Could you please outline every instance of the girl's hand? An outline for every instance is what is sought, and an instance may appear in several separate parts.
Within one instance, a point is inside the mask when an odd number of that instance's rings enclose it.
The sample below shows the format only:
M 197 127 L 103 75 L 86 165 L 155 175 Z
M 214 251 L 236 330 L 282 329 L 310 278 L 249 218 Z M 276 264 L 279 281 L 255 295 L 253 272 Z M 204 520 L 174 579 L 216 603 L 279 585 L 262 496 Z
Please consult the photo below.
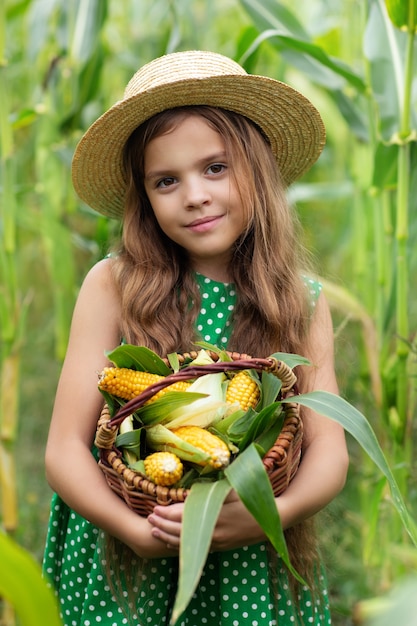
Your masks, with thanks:
M 265 535 L 255 520 L 245 508 L 235 493 L 231 492 L 227 498 L 220 513 L 212 538 L 211 551 L 223 551 L 256 543 L 265 540 Z M 178 551 L 180 546 L 184 503 L 177 503 L 169 506 L 156 506 L 152 514 L 148 517 L 148 521 L 153 527 L 151 533 L 152 537 L 164 543 L 170 551 L 174 550 Z
M 153 512 L 147 517 L 148 521 L 152 526 L 151 534 L 153 538 L 158 540 L 164 544 L 170 553 L 174 550 L 177 554 L 179 549 L 184 503 L 176 503 L 168 506 L 156 506 Z
M 220 512 L 212 538 L 211 549 L 213 552 L 229 550 L 255 544 L 265 540 L 266 536 L 256 521 L 244 506 L 233 490 L 228 496 Z

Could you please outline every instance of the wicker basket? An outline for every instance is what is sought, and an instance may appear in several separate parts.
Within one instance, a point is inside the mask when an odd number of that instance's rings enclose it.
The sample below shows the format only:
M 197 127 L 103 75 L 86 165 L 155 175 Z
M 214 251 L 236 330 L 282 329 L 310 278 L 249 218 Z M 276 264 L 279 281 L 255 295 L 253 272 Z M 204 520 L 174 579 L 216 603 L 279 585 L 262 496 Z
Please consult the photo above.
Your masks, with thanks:
M 193 379 L 209 373 L 253 369 L 259 372 L 265 371 L 274 374 L 283 382 L 279 398 L 288 398 L 294 395 L 294 389 L 296 378 L 292 370 L 286 364 L 271 357 L 266 359 L 254 358 L 236 353 L 228 353 L 233 360 L 229 362 L 219 361 L 215 352 L 210 354 L 215 363 L 199 366 L 186 366 L 149 387 L 141 395 L 126 403 L 112 419 L 106 403 L 98 420 L 95 444 L 99 452 L 99 466 L 103 472 L 110 487 L 114 492 L 126 501 L 127 505 L 141 516 L 149 515 L 156 504 L 168 505 L 172 503 L 184 501 L 188 493 L 188 489 L 160 486 L 128 468 L 122 458 L 122 453 L 115 447 L 115 443 L 118 427 L 125 418 L 139 408 L 161 389 L 177 381 Z M 263 461 L 275 495 L 279 495 L 286 489 L 296 472 L 300 461 L 303 432 L 302 421 L 299 414 L 299 407 L 294 401 L 284 404 L 285 417 L 282 429 L 274 445 L 264 456 Z M 186 362 L 195 358 L 198 353 L 190 352 L 180 356 L 180 362 Z

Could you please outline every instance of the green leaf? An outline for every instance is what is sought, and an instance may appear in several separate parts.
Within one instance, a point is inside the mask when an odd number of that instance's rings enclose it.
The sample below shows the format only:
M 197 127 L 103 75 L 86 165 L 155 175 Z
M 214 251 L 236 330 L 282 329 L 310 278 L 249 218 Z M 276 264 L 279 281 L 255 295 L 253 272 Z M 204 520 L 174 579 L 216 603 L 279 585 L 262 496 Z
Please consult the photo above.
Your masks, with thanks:
M 198 341 L 200 342 L 196 342 L 196 345 L 204 349 L 212 352 L 218 355 L 220 361 L 229 362 L 233 360 L 227 353 L 226 351 L 220 348 L 213 344 L 203 341 Z
M 308 40 L 308 34 L 295 14 L 290 11 L 284 4 L 275 0 L 241 0 L 241 3 L 253 20 L 259 30 L 263 31 L 269 28 L 277 28 L 284 27 L 288 33 L 289 31 L 301 39 Z
M 364 55 L 369 60 L 370 76 L 374 100 L 378 108 L 378 120 L 381 134 L 384 142 L 396 142 L 398 137 L 403 106 L 404 94 L 404 60 L 406 55 L 407 41 L 407 35 L 393 27 L 384 8 L 382 0 L 374 2 L 371 7 L 364 37 Z M 412 127 L 416 128 L 417 122 L 415 110 L 411 110 Z
M 282 411 L 280 403 L 274 403 L 267 406 L 253 417 L 246 425 L 246 430 L 243 435 L 238 444 L 240 451 L 242 451 L 246 448 L 258 437 L 265 431 L 268 430 L 278 417 Z M 233 442 L 233 438 L 230 435 L 230 437 Z
M 258 413 L 254 409 L 250 408 L 241 416 L 237 419 L 232 421 L 231 425 L 227 429 L 226 433 L 232 442 L 236 444 L 240 444 L 252 422 L 257 418 Z
M 367 419 L 354 407 L 340 396 L 324 391 L 315 391 L 310 393 L 296 396 L 282 402 L 296 402 L 313 410 L 341 424 L 357 441 L 386 478 L 390 487 L 394 505 L 405 527 L 413 542 L 417 547 L 417 527 L 408 510 L 403 499 L 400 489 L 373 430 Z
M 394 25 L 398 28 L 412 32 L 415 32 L 417 25 L 417 0 L 385 0 L 385 4 L 390 18 Z
M 167 355 L 167 357 L 168 361 L 173 371 L 174 372 L 178 372 L 180 368 L 180 364 L 179 360 L 178 355 L 177 353 L 171 353 Z
M 330 56 L 320 47 L 311 42 L 310 37 L 294 14 L 281 3 L 274 0 L 241 0 L 242 4 L 248 12 L 260 32 L 260 36 L 252 43 L 245 56 L 250 56 L 263 41 L 268 40 L 288 62 L 307 74 L 310 80 L 314 81 L 332 90 L 343 88 L 345 79 L 360 92 L 365 92 L 366 84 L 360 76 L 354 72 L 344 63 L 338 59 Z
M 101 30 L 106 18 L 107 12 L 107 0 L 85 0 L 78 4 L 78 9 L 76 13 L 75 26 L 71 41 L 70 57 L 78 63 L 85 63 L 93 53 L 96 47 L 101 34 Z
M 46 581 L 42 577 L 40 568 L 32 556 L 2 532 L 0 532 L 0 552 L 1 556 L 0 581 L 0 596 L 8 601 L 15 609 L 22 626 L 38 626 L 43 623 L 49 626 L 62 626 L 56 600 L 51 589 L 47 587 Z
M 284 33 L 281 29 L 272 29 L 262 32 L 246 53 L 251 55 L 255 49 L 262 43 L 267 40 L 274 47 L 285 57 L 287 61 L 297 67 L 309 76 L 311 80 L 329 89 L 333 89 L 342 90 L 345 84 L 345 79 L 360 92 L 365 92 L 366 86 L 362 78 L 355 73 L 343 62 L 333 57 L 328 56 L 322 48 L 313 43 L 299 39 Z
M 311 365 L 311 363 L 308 359 L 303 356 L 297 354 L 285 353 L 281 352 L 277 352 L 270 355 L 270 356 L 278 360 L 283 362 L 292 369 L 296 366 L 301 365 Z
M 126 402 L 123 400 L 116 397 L 104 390 L 99 389 L 104 398 L 109 409 L 110 417 L 114 417 L 114 416 L 120 407 L 121 406 L 123 406 Z
M 284 411 L 282 411 L 280 415 L 276 417 L 270 426 L 262 433 L 258 436 L 254 442 L 261 451 L 260 453 L 262 457 L 272 448 L 276 441 L 280 432 L 281 432 L 285 417 Z
M 134 463 L 130 464 L 129 463 L 129 468 L 139 473 L 144 476 L 146 476 L 144 461 L 143 460 L 139 460 Z
M 141 434 L 141 429 L 137 429 L 117 435 L 115 443 L 115 447 L 127 447 L 129 448 L 138 446 L 140 444 Z
M 339 111 L 347 123 L 350 130 L 358 139 L 364 142 L 369 142 L 369 130 L 367 118 L 363 109 L 356 101 L 339 89 L 329 89 L 328 92 L 329 97 L 333 100 Z
M 243 410 L 239 409 L 234 412 L 226 417 L 221 419 L 214 424 L 214 429 L 219 433 L 223 435 L 227 435 L 229 428 L 239 419 L 247 413 Z
M 119 346 L 115 349 L 106 353 L 106 355 L 113 364 L 117 367 L 127 368 L 159 375 L 166 376 L 172 373 L 170 369 L 160 357 L 151 350 L 145 347 L 128 344 L 124 344 Z
M 305 583 L 291 564 L 273 491 L 267 472 L 253 443 L 234 460 L 234 461 L 224 472 L 227 478 L 246 508 L 256 520 L 263 530 L 275 549 L 291 572 L 300 582 Z
M 174 624 L 187 607 L 198 584 L 208 554 L 215 525 L 224 501 L 231 489 L 229 482 L 224 479 L 216 482 L 198 482 L 193 484 L 189 494 L 185 500 L 179 561 L 179 572 L 178 587 L 170 623 Z
M 393 144 L 387 145 L 379 142 L 374 154 L 374 159 L 373 186 L 381 190 L 395 187 L 397 183 L 398 145 Z
M 261 408 L 267 407 L 275 401 L 281 389 L 282 385 L 282 381 L 278 377 L 271 373 L 267 372 L 262 372 L 261 399 Z

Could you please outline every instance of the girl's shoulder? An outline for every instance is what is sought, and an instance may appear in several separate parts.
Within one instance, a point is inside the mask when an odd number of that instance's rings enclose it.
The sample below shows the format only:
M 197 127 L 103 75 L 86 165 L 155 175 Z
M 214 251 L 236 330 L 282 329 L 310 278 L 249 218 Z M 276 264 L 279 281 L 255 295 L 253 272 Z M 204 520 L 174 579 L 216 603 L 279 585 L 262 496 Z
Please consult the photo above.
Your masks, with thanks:
M 114 278 L 112 268 L 113 260 L 105 258 L 99 261 L 89 269 L 84 279 L 79 293 L 78 300 L 88 303 L 95 307 L 99 306 L 115 308 L 119 300 L 118 291 Z
M 114 280 L 112 268 L 114 260 L 111 256 L 107 256 L 97 262 L 90 268 L 85 277 L 84 282 L 94 283 L 98 285 L 100 284 L 108 287 L 114 285 Z

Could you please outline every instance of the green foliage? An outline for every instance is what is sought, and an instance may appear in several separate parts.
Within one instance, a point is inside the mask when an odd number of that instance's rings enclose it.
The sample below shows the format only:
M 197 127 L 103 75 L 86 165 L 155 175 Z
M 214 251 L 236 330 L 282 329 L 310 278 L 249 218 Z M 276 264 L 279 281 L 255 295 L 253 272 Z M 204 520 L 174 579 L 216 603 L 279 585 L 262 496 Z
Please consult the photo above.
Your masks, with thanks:
M 23 626 L 41 626 L 45 624 L 49 626 L 62 626 L 59 615 L 57 602 L 55 597 L 41 576 L 41 569 L 30 554 L 15 543 L 4 534 L 0 532 L 0 552 L 2 567 L 0 573 L 0 596 L 5 599 L 15 608 Z
M 395 26 L 401 29 L 412 31 L 415 31 L 417 23 L 417 0 L 385 0 L 385 2 L 389 16 Z

